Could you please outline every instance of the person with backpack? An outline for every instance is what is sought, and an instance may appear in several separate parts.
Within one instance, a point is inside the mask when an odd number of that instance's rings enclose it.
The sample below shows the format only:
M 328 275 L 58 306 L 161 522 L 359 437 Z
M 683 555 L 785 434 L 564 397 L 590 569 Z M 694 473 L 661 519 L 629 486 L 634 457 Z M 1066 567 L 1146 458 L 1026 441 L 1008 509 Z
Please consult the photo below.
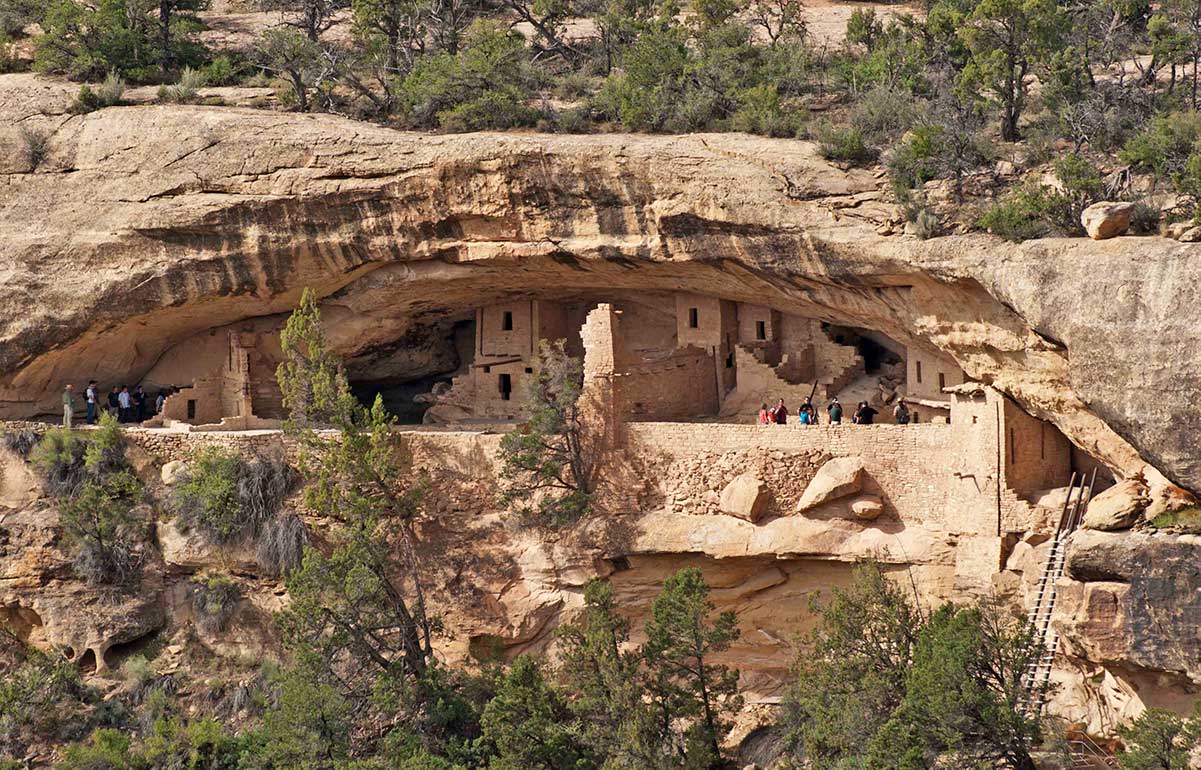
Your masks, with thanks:
M 836 395 L 827 408 L 830 424 L 841 424 L 843 413 L 843 409 Z
M 799 411 L 802 424 L 809 425 L 814 425 L 818 424 L 818 416 L 816 410 L 811 401 L 811 397 L 806 397 Z
M 870 406 L 867 401 L 860 401 L 856 412 L 853 417 L 852 423 L 862 425 L 869 425 L 873 424 L 874 418 L 878 411 Z
M 893 414 L 896 424 L 909 424 L 911 417 L 907 406 L 903 400 L 899 400 L 893 411 Z

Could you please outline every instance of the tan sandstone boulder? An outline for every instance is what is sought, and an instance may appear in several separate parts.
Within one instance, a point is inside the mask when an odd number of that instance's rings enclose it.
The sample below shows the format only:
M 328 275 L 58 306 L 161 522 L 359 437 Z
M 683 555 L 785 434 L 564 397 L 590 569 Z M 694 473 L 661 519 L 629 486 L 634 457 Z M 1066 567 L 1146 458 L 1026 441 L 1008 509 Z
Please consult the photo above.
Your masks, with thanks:
M 172 460 L 163 465 L 160 472 L 161 476 L 161 480 L 164 485 L 170 486 L 180 481 L 181 474 L 186 468 L 186 463 L 181 460 Z
M 883 501 L 878 496 L 872 495 L 863 495 L 851 501 L 850 505 L 850 509 L 855 518 L 862 520 L 868 521 L 876 519 L 883 513 L 884 509 Z
M 1135 205 L 1129 202 L 1099 202 L 1089 206 L 1082 212 L 1081 222 L 1090 237 L 1094 240 L 1101 240 L 1120 235 L 1126 231 L 1129 226 Z
M 841 457 L 829 460 L 822 466 L 806 488 L 797 505 L 797 511 L 802 512 L 813 508 L 826 502 L 849 496 L 861 492 L 864 467 L 861 459 L 857 457 Z
M 1103 531 L 1113 531 L 1127 529 L 1134 525 L 1151 502 L 1146 484 L 1141 477 L 1132 477 L 1121 482 L 1099 494 L 1089 502 L 1083 522 L 1084 528 Z
M 766 483 L 750 473 L 743 473 L 733 479 L 720 493 L 719 508 L 723 513 L 753 522 L 758 521 L 766 511 L 770 503 L 771 493 Z

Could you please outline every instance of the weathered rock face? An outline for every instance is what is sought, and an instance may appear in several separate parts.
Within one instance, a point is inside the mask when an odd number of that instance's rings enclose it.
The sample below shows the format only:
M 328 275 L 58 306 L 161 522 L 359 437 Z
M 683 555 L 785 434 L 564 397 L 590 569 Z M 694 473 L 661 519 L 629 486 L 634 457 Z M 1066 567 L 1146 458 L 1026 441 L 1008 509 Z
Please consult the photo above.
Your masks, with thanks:
M 1154 671 L 1178 678 L 1185 685 L 1201 680 L 1201 639 L 1196 630 L 1201 607 L 1201 537 L 1189 535 L 1178 536 L 1129 532 L 1111 533 L 1081 530 L 1071 536 L 1066 563 L 1068 579 L 1060 583 L 1060 598 L 1056 608 L 1056 621 L 1071 652 L 1089 662 L 1112 665 L 1120 669 Z
M 136 381 L 167 351 L 194 347 L 211 330 L 288 311 L 305 285 L 322 294 L 334 345 L 356 362 L 377 362 L 407 335 L 431 340 L 472 306 L 501 297 L 596 295 L 625 290 L 686 290 L 763 304 L 837 323 L 882 331 L 902 343 L 921 342 L 950 354 L 970 376 L 993 384 L 1125 475 L 1147 460 L 1180 484 L 1201 488 L 1201 459 L 1190 442 L 1201 422 L 1194 407 L 1201 382 L 1196 247 L 1162 239 L 1046 240 L 1011 246 L 983 235 L 917 240 L 876 235 L 876 223 L 895 216 L 870 171 L 844 172 L 821 160 L 811 144 L 727 135 L 677 137 L 496 135 L 422 136 L 317 115 L 284 115 L 226 108 L 155 106 L 108 109 L 80 117 L 65 113 L 73 89 L 23 75 L 0 77 L 0 157 L 7 180 L 0 210 L 0 417 L 49 413 L 64 381 Z M 389 377 L 422 376 L 454 365 L 438 348 L 417 345 L 413 361 L 389 359 Z M 50 133 L 49 157 L 33 170 L 19 149 L 18 125 Z

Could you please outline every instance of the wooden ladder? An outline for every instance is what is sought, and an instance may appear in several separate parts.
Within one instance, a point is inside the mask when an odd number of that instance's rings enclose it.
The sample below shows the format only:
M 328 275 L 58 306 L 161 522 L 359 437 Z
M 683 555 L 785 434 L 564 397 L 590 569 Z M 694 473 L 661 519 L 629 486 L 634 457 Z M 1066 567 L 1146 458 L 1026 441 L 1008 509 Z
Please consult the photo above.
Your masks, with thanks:
M 1072 473 L 1068 491 L 1042 574 L 1037 585 L 1034 605 L 1026 617 L 1033 637 L 1040 650 L 1038 658 L 1027 665 L 1023 678 L 1025 697 L 1021 705 L 1030 716 L 1037 715 L 1043 709 L 1059 638 L 1052 625 L 1057 595 L 1057 582 L 1064 573 L 1067 537 L 1080 525 L 1097 475 L 1095 469 L 1087 485 L 1083 474 Z

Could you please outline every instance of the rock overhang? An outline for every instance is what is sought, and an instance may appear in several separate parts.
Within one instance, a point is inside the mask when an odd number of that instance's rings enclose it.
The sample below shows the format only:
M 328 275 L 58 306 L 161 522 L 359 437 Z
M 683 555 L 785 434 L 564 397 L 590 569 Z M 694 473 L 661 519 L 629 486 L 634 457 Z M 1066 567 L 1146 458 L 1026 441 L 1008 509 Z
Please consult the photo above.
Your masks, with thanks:
M 229 108 L 134 106 L 78 116 L 37 115 L 24 105 L 20 118 L 53 126 L 48 162 L 38 169 L 8 168 L 0 250 L 0 411 L 17 417 L 51 407 L 61 384 L 96 370 L 134 378 L 166 350 L 207 329 L 288 312 L 306 285 L 317 290 L 330 314 L 344 314 L 350 356 L 499 296 L 547 297 L 580 291 L 683 290 L 766 304 L 921 342 L 951 355 L 970 376 L 1000 388 L 1037 416 L 1052 420 L 1079 446 L 1130 474 L 1146 460 L 1181 484 L 1201 488 L 1201 462 L 1190 439 L 1201 420 L 1193 406 L 1201 381 L 1193 353 L 1201 351 L 1194 247 L 1157 238 L 1051 239 L 1014 246 L 986 236 L 953 236 L 925 242 L 876 234 L 874 220 L 895 215 L 871 171 L 845 172 L 820 159 L 810 143 L 732 135 L 652 136 L 417 135 L 325 116 L 282 115 Z M 11 112 L 25 77 L 0 77 L 0 106 Z M 1148 400 L 1137 379 L 1113 375 L 1126 369 L 1139 372 L 1157 395 Z M 18 141 L 11 127 L 2 140 Z

